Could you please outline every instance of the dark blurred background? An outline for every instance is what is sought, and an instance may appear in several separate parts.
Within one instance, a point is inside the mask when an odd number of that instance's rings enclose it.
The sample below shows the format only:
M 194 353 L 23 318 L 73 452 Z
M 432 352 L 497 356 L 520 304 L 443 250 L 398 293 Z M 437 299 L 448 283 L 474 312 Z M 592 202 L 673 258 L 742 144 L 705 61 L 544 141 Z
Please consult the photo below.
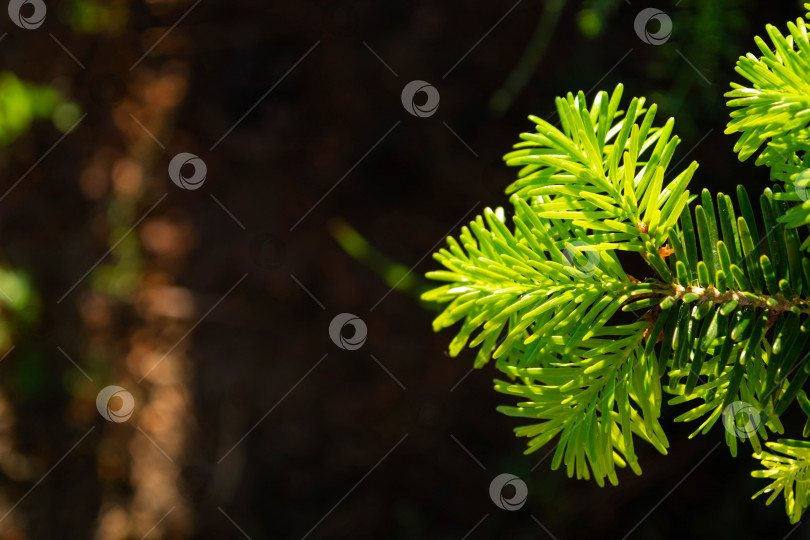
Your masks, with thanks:
M 804 538 L 810 528 L 789 525 L 781 498 L 768 507 L 749 497 L 765 483 L 748 475 L 757 464 L 745 444 L 737 458 L 730 457 L 719 423 L 708 436 L 686 439 L 696 425 L 675 424 L 676 409 L 666 409 L 663 423 L 672 445 L 668 457 L 641 446 L 642 477 L 622 470 L 619 487 L 602 487 L 549 470 L 551 446 L 527 457 L 512 431 L 519 423 L 494 411 L 505 399 L 492 391 L 493 367 L 470 373 L 474 352 L 450 359 L 445 352 L 453 333 L 430 331 L 435 308 L 419 302 L 424 272 L 437 267 L 428 254 L 485 206 L 507 205 L 504 189 L 515 175 L 500 161 L 534 114 L 554 119 L 553 96 L 582 89 L 590 95 L 624 82 L 626 100 L 641 94 L 658 103 L 660 122 L 672 115 L 683 141 L 674 159 L 701 162 L 693 185 L 728 192 L 740 182 L 759 192 L 767 183 L 767 171 L 738 161 L 723 130 L 729 114 L 724 102 L 736 58 L 754 48 L 753 36 L 803 14 L 799 2 L 574 0 L 466 2 L 307 2 L 73 0 L 47 3 L 47 17 L 37 28 L 21 28 L 0 9 L 0 539 L 411 538 Z M 500 510 L 489 497 L 490 481 L 504 471 L 524 479 L 530 493 L 523 509 Z M 672 36 L 660 46 L 646 43 L 634 32 L 634 17 L 651 4 L 672 17 Z M 400 92 L 413 79 L 433 84 L 441 97 L 436 113 L 422 119 L 406 112 Z M 330 321 L 340 313 L 353 313 L 367 325 L 368 337 L 358 350 L 340 349 L 329 336 Z M 208 166 L 200 189 L 180 189 L 166 173 L 173 156 L 192 152 Z M 96 396 L 111 384 L 132 394 L 136 409 L 125 422 L 106 421 L 96 408 Z M 22 5 L 22 18 L 35 19 L 34 4 Z M 120 395 L 108 407 L 123 407 Z

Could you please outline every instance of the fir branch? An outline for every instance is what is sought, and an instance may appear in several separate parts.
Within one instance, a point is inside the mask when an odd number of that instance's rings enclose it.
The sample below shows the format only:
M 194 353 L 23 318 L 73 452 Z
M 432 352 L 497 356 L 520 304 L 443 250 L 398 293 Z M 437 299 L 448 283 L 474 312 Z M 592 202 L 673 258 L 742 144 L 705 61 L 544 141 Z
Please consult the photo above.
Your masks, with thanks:
M 725 194 L 692 196 L 686 189 L 698 165 L 694 162 L 666 183 L 667 170 L 680 139 L 673 135 L 673 119 L 655 127 L 656 106 L 634 97 L 624 110 L 620 109 L 623 87 L 597 94 L 590 106 L 582 92 L 556 99 L 561 128 L 532 115 L 535 131 L 521 134 L 514 150 L 505 156 L 506 165 L 520 167 L 517 180 L 507 188 L 513 211 L 486 209 L 433 257 L 445 267 L 427 276 L 446 283 L 424 294 L 423 299 L 445 305 L 433 324 L 435 331 L 458 325 L 449 349 L 454 357 L 466 346 L 479 348 L 474 367 L 481 367 L 491 359 L 506 378 L 495 380 L 495 390 L 518 400 L 497 410 L 528 421 L 514 431 L 528 439 L 527 454 L 556 441 L 552 469 L 565 465 L 569 476 L 618 483 L 617 467 L 642 472 L 634 447 L 640 439 L 665 454 L 669 443 L 659 422 L 666 392 L 669 405 L 684 409 L 675 421 L 701 421 L 692 436 L 708 433 L 721 417 L 730 453 L 736 456 L 740 440 L 749 442 L 765 469 L 752 474 L 774 481 L 759 493 L 784 494 L 790 520 L 797 521 L 810 501 L 810 442 L 790 440 L 764 443 L 779 455 L 764 451 L 760 440 L 785 431 L 780 418 L 794 403 L 809 417 L 802 436 L 810 437 L 810 400 L 803 389 L 810 375 L 810 354 L 804 354 L 810 333 L 810 260 L 804 254 L 810 243 L 805 227 L 810 221 L 808 141 L 810 137 L 810 50 L 805 21 L 800 18 L 785 37 L 770 25 L 767 29 L 775 50 L 756 38 L 763 56 L 747 55 L 738 62 L 737 71 L 752 82 L 752 89 L 732 84 L 728 133 L 742 133 L 735 149 L 743 161 L 761 149 L 756 163 L 770 166 L 772 179 L 780 182 L 762 193 L 756 213 L 745 189 L 737 188 L 736 204 Z M 641 280 L 626 274 L 618 255 L 641 256 L 650 274 Z

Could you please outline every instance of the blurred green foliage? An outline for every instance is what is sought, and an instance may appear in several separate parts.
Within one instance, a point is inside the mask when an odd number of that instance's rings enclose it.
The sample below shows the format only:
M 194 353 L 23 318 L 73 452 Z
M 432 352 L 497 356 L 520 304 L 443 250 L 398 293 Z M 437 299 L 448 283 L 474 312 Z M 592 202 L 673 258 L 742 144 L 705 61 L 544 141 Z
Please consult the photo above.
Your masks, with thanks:
M 0 76 L 0 145 L 7 146 L 29 130 L 32 124 L 38 120 L 50 120 L 59 131 L 67 131 L 79 119 L 80 111 L 78 106 L 67 98 L 58 90 L 48 85 L 30 83 L 22 80 L 10 71 L 1 71 Z M 38 324 L 41 311 L 41 302 L 29 274 L 23 270 L 10 268 L 4 264 L 0 264 L 0 355 L 10 350 L 15 341 L 16 336 L 33 328 Z
M 623 2 L 623 0 L 586 0 L 577 15 L 577 23 L 580 31 L 585 37 L 594 38 L 602 34 L 610 18 L 616 10 Z
M 60 131 L 67 131 L 76 122 L 80 115 L 80 108 L 51 86 L 31 83 L 20 80 L 15 74 L 4 70 L 0 75 L 0 144 L 8 145 L 29 129 L 34 120 L 50 119 Z
M 113 33 L 125 27 L 129 16 L 127 3 L 119 2 L 100 2 L 96 0 L 72 0 L 66 14 L 67 22 L 75 32 L 85 34 Z
M 41 303 L 28 274 L 22 271 L 0 267 L 0 354 L 10 349 L 14 342 L 13 337 L 19 332 L 34 326 L 39 319 L 41 308 Z
M 330 222 L 329 231 L 344 251 L 378 275 L 384 280 L 387 285 L 393 289 L 403 292 L 417 299 L 430 287 L 427 281 L 416 275 L 405 266 L 397 263 L 380 251 L 376 249 L 355 229 L 344 220 L 336 218 Z
M 131 300 L 135 294 L 144 265 L 143 253 L 137 235 L 132 233 L 133 224 L 137 221 L 139 206 L 136 201 L 122 198 L 115 198 L 109 202 L 107 210 L 107 221 L 110 231 L 108 242 L 112 249 L 112 262 L 100 265 L 92 272 L 92 288 L 98 293 L 118 298 Z

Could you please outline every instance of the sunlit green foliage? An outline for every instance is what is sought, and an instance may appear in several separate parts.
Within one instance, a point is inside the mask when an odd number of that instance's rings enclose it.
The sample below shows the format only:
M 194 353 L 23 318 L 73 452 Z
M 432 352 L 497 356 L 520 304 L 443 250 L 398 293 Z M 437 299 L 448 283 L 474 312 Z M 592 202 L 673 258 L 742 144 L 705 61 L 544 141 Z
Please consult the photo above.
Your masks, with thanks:
M 766 504 L 770 504 L 780 493 L 785 497 L 786 511 L 792 523 L 798 522 L 810 503 L 807 499 L 810 495 L 810 445 L 809 441 L 786 440 L 781 439 L 775 443 L 771 442 L 767 443 L 768 448 L 783 455 L 775 454 L 765 451 L 760 456 L 763 465 L 766 469 L 753 472 L 751 476 L 773 480 L 770 484 L 753 496 L 769 493 Z
M 474 365 L 479 368 L 491 359 L 507 380 L 496 380 L 495 389 L 519 400 L 498 410 L 527 420 L 515 433 L 529 438 L 527 453 L 556 441 L 552 469 L 564 464 L 570 476 L 617 484 L 616 466 L 641 471 L 634 444 L 641 439 L 664 454 L 669 444 L 659 421 L 665 394 L 680 413 L 676 421 L 700 421 L 693 435 L 708 433 L 720 418 L 732 456 L 747 440 L 766 469 L 753 475 L 775 480 L 765 491 L 784 492 L 791 521 L 798 520 L 810 496 L 808 442 L 765 443 L 790 459 L 764 452 L 760 439 L 785 431 L 779 418 L 795 403 L 810 416 L 810 402 L 802 389 L 810 374 L 810 355 L 803 355 L 810 332 L 810 262 L 801 247 L 809 243 L 805 221 L 796 219 L 799 198 L 794 179 L 805 172 L 804 149 L 810 117 L 810 48 L 802 18 L 790 28 L 793 38 L 783 38 L 769 26 L 776 53 L 759 41 L 764 57 L 744 57 L 737 70 L 753 82 L 753 89 L 735 85 L 728 104 L 734 108 L 728 131 L 743 133 L 736 149 L 743 160 L 765 145 L 757 163 L 770 165 L 773 179 L 784 181 L 764 190 L 756 206 L 740 186 L 735 198 L 703 190 L 698 198 L 686 189 L 698 165 L 694 162 L 678 171 L 668 169 L 679 140 L 673 133 L 673 119 L 655 127 L 656 106 L 635 97 L 622 109 L 622 85 L 611 94 L 600 91 L 589 105 L 583 92 L 556 99 L 560 128 L 534 116 L 535 132 L 525 133 L 505 159 L 507 165 L 520 167 L 517 180 L 507 188 L 512 211 L 487 209 L 434 257 L 446 268 L 427 276 L 448 283 L 424 294 L 423 299 L 448 305 L 434 321 L 434 330 L 460 324 L 449 350 L 454 357 L 466 346 L 479 348 Z M 648 274 L 637 278 L 627 274 L 622 263 L 634 255 L 647 263 Z M 792 158 L 779 161 L 775 156 L 787 150 Z
M 780 199 L 803 202 L 790 209 L 782 219 L 792 228 L 810 223 L 810 204 L 807 190 L 810 176 L 802 173 L 808 169 L 810 130 L 810 43 L 807 23 L 800 17 L 795 23 L 787 22 L 787 36 L 770 24 L 766 28 L 770 43 L 757 36 L 754 40 L 763 56 L 758 57 L 750 53 L 738 61 L 736 71 L 752 83 L 750 88 L 732 82 L 733 90 L 725 95 L 731 98 L 729 106 L 736 107 L 725 133 L 742 133 L 734 148 L 742 161 L 760 151 L 755 162 L 771 167 L 771 179 L 784 182 L 786 188 Z M 810 248 L 810 239 L 803 243 L 804 250 Z

